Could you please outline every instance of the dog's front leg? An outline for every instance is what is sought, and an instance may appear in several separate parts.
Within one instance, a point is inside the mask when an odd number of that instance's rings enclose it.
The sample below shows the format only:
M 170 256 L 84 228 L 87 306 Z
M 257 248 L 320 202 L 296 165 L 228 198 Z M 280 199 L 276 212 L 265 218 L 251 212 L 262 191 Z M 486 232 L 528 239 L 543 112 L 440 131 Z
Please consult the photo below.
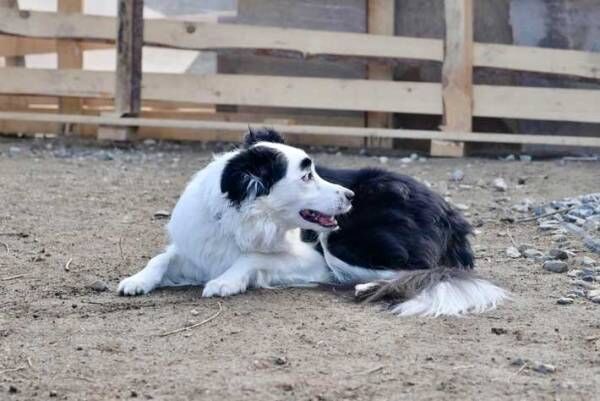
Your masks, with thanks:
M 204 297 L 209 297 L 218 296 L 222 297 L 229 296 L 245 292 L 255 274 L 256 265 L 252 258 L 245 255 L 239 258 L 233 265 L 222 274 L 216 278 L 207 282 L 204 287 L 202 295 Z

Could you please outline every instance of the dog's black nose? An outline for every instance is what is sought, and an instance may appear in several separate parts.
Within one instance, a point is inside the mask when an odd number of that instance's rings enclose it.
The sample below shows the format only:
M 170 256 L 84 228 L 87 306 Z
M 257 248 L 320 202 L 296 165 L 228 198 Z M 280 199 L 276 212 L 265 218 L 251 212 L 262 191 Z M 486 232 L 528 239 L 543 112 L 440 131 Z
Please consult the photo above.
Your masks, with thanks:
M 345 197 L 348 199 L 346 200 L 352 201 L 355 195 L 353 191 L 349 190 L 348 190 L 346 191 L 345 192 Z

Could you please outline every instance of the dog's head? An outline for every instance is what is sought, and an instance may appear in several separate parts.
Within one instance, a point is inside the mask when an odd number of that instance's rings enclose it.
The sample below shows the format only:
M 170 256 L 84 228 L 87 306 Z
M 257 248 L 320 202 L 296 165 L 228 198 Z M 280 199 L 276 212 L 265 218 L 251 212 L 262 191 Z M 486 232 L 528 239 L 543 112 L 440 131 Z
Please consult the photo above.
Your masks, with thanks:
M 316 173 L 313 161 L 303 150 L 284 144 L 284 140 L 275 130 L 250 130 L 244 141 L 244 148 L 228 160 L 221 177 L 221 192 L 224 193 L 234 207 L 257 209 L 290 228 L 300 228 L 318 231 L 328 231 L 337 228 L 336 215 L 347 213 L 351 208 L 352 191 L 343 187 L 324 180 Z

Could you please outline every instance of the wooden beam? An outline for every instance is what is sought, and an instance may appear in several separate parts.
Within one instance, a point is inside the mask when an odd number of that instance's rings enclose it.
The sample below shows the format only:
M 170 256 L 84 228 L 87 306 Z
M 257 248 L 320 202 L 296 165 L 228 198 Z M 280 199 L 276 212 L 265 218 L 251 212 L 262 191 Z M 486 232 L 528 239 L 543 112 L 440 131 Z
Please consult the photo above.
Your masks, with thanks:
M 115 115 L 133 117 L 139 115 L 141 108 L 142 62 L 142 50 L 144 38 L 143 0 L 118 0 L 117 57 L 115 88 Z M 116 129 L 104 126 L 98 133 L 98 139 L 119 140 L 132 140 L 135 134 L 135 127 L 120 128 Z
M 143 99 L 212 104 L 340 110 L 396 112 L 424 114 L 442 114 L 440 84 L 430 83 L 395 82 L 317 78 L 217 74 L 213 75 L 144 73 Z M 69 71 L 34 69 L 21 70 L 7 68 L 2 70 L 3 78 L 0 82 L 0 93 L 29 95 L 110 98 L 114 96 L 115 88 L 115 74 L 110 72 L 73 70 Z
M 193 50 L 221 50 L 225 49 L 274 50 L 284 57 L 288 52 L 295 56 L 307 57 L 320 55 L 382 59 L 406 59 L 443 61 L 443 44 L 441 40 L 433 39 L 294 29 L 165 20 L 147 20 L 145 24 L 145 45 Z M 595 79 L 600 79 L 600 53 L 580 51 L 482 43 L 475 43 L 474 48 L 474 66 L 557 74 L 562 74 Z M 87 15 L 63 15 L 54 13 L 27 11 L 20 12 L 0 7 L 0 33 L 12 35 L 54 39 L 62 38 L 107 43 L 115 43 L 117 22 L 114 17 Z
M 449 131 L 470 132 L 472 128 L 473 90 L 473 0 L 445 0 L 444 4 L 445 10 L 445 54 L 442 71 L 443 122 L 442 131 Z M 431 156 L 441 156 L 462 157 L 464 153 L 464 144 L 459 142 L 431 141 Z
M 543 135 L 532 135 L 489 133 L 472 133 L 395 129 L 350 127 L 271 124 L 270 127 L 283 133 L 310 135 L 339 135 L 353 137 L 372 137 L 442 140 L 446 139 L 455 141 L 476 142 L 505 143 L 536 144 L 570 146 L 583 146 L 600 147 L 600 138 L 594 137 Z M 58 114 L 10 112 L 0 112 L 0 121 L 20 121 L 54 123 L 70 123 L 92 125 L 103 125 L 176 128 L 185 129 L 212 129 L 242 133 L 247 129 L 249 122 L 227 122 L 138 118 L 107 116 L 68 115 Z
M 367 29 L 369 34 L 394 36 L 395 30 L 395 0 L 367 0 Z M 372 80 L 393 81 L 393 66 L 376 62 L 370 62 L 367 66 L 367 78 Z M 393 115 L 389 113 L 373 112 L 366 112 L 366 126 L 370 127 L 387 128 L 392 128 L 392 123 Z M 385 148 L 389 149 L 393 148 L 393 139 L 382 139 L 376 140 L 370 138 L 365 141 L 368 148 Z
M 311 109 L 394 112 L 438 115 L 442 114 L 441 85 L 436 83 L 371 81 L 363 80 L 216 74 L 211 75 L 146 73 L 142 95 L 143 100 L 182 102 L 205 105 L 218 104 Z M 597 106 L 600 102 L 600 90 L 475 85 L 473 116 L 600 123 L 600 115 L 597 111 Z M 68 96 L 110 99 L 114 97 L 115 85 L 114 72 L 4 68 L 0 82 L 0 94 L 43 96 Z
M 34 54 L 57 53 L 57 40 L 53 39 L 47 39 L 20 37 L 3 35 L 0 35 L 0 57 L 22 56 L 27 55 Z M 79 46 L 82 51 L 104 49 L 113 49 L 115 45 L 96 42 L 80 42 Z
M 11 96 L 0 96 L 0 110 L 13 110 L 22 108 L 26 106 L 22 99 L 15 98 Z M 5 56 L 5 67 L 25 67 L 25 58 L 21 55 L 10 56 Z M 0 7 L 9 8 L 18 11 L 18 0 L 0 0 Z M 7 44 L 0 42 L 0 48 L 6 48 Z
M 64 39 L 57 41 L 58 65 L 58 69 L 83 69 L 83 53 L 77 41 Z M 67 15 L 74 15 L 81 14 L 83 10 L 83 0 L 58 0 L 57 7 L 59 13 Z M 59 106 L 61 113 L 70 114 L 77 114 L 82 112 L 82 100 L 79 98 L 65 98 L 59 98 Z M 66 130 L 72 129 L 70 125 L 65 125 L 65 134 L 70 134 Z

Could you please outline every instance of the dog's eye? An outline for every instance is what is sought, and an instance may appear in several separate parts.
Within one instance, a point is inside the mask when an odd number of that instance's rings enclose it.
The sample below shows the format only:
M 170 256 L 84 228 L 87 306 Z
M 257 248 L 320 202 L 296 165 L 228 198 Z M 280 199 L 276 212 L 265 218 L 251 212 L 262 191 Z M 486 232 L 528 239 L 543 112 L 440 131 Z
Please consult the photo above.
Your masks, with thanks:
M 307 182 L 312 180 L 313 179 L 313 175 L 312 172 L 310 172 L 306 174 L 302 177 L 302 181 Z

